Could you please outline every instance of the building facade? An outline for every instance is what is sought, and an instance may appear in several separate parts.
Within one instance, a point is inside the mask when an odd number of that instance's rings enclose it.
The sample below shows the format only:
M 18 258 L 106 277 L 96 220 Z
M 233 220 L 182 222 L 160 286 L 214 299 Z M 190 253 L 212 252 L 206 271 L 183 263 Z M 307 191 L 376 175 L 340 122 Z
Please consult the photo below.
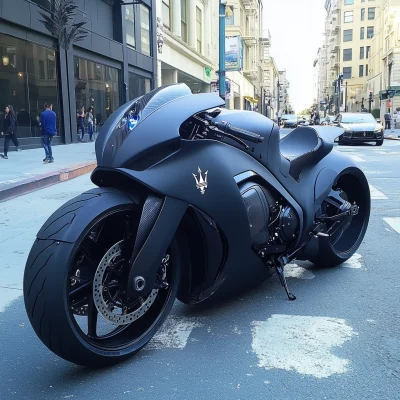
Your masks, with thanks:
M 265 112 L 265 97 L 261 90 L 263 78 L 262 60 L 263 56 L 262 35 L 263 30 L 262 19 L 263 5 L 261 0 L 228 0 L 226 8 L 226 75 L 228 83 L 229 92 L 227 93 L 226 104 L 228 109 L 251 110 Z
M 365 95 L 373 94 L 373 99 L 372 108 L 378 111 L 382 120 L 385 114 L 388 110 L 392 115 L 400 105 L 400 0 L 382 0 L 381 8 L 377 15 L 378 25 L 376 34 L 372 42 L 369 57 L 370 71 L 369 78 L 365 92 Z M 393 96 L 388 103 L 386 94 L 386 90 L 393 90 Z
M 374 38 L 380 28 L 380 16 L 381 0 L 326 0 L 325 6 L 327 13 L 322 51 L 319 78 L 320 86 L 324 87 L 324 99 L 329 100 L 334 113 L 341 111 L 360 111 L 367 102 L 367 83 L 370 79 L 371 67 L 369 60 L 371 53 L 371 49 Z M 340 93 L 334 82 L 340 74 L 344 75 Z
M 217 0 L 206 1 L 200 0 L 157 0 L 158 75 L 157 86 L 179 83 L 185 83 L 190 87 L 193 93 L 211 92 L 211 82 L 216 76 L 216 68 L 218 64 L 219 9 Z
M 294 112 L 290 101 L 288 89 L 290 88 L 290 83 L 287 77 L 286 69 L 284 69 L 279 71 L 279 93 L 278 102 L 279 100 L 278 109 L 280 110 L 280 114 L 286 114 Z
M 262 89 L 264 93 L 265 101 L 265 115 L 269 118 L 273 119 L 277 119 L 277 110 L 278 88 L 279 71 L 274 58 L 271 56 L 269 51 L 271 43 L 271 38 L 269 33 L 264 36 L 262 44 L 263 44 L 263 57 L 262 62 L 263 76 L 263 80 Z
M 51 102 L 57 115 L 58 133 L 54 140 L 55 144 L 71 143 L 78 141 L 77 128 L 77 109 L 93 107 L 98 127 L 123 103 L 145 93 L 154 88 L 157 81 L 157 65 L 155 0 L 144 0 L 139 5 L 121 5 L 119 1 L 107 0 L 76 0 L 79 10 L 78 16 L 82 21 L 86 21 L 85 27 L 87 34 L 83 41 L 74 44 L 66 51 L 57 49 L 55 42 L 39 20 L 43 18 L 38 14 L 55 6 L 53 0 L 14 0 L 0 3 L 0 121 L 4 118 L 4 107 L 9 104 L 13 105 L 17 118 L 17 134 L 23 148 L 41 147 L 40 127 L 37 120 L 45 102 Z

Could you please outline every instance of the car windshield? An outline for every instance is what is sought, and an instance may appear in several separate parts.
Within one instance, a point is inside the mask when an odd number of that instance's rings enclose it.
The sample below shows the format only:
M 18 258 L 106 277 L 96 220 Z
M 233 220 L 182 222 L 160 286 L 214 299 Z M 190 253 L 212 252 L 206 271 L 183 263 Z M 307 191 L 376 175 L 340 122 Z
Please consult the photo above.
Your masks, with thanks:
M 289 114 L 291 115 L 284 115 L 283 114 L 282 119 L 289 120 L 296 119 L 297 121 L 297 119 L 296 115 L 292 114 L 294 115 Z
M 376 123 L 376 121 L 372 114 L 343 114 L 342 116 L 342 120 L 341 122 L 346 124 L 367 123 Z

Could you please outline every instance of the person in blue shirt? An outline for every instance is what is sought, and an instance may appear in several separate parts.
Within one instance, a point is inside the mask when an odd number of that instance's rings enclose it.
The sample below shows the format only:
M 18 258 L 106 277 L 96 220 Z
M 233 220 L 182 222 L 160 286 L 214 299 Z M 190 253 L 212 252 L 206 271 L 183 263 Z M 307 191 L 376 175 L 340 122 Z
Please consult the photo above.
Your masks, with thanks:
M 54 161 L 51 144 L 53 137 L 57 134 L 56 125 L 56 114 L 52 110 L 52 104 L 45 103 L 44 108 L 45 106 L 45 110 L 40 115 L 40 122 L 42 133 L 42 141 L 45 152 L 46 158 L 42 161 L 45 163 L 53 163 Z

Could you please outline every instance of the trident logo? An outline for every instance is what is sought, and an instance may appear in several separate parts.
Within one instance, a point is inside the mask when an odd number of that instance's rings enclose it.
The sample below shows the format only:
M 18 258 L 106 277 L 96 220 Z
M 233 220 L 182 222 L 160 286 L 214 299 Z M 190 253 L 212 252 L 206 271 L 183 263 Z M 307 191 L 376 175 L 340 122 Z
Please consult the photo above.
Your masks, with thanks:
M 196 174 L 192 174 L 196 181 L 196 185 L 197 189 L 200 189 L 201 194 L 204 195 L 205 193 L 205 189 L 206 189 L 208 184 L 207 180 L 207 176 L 208 172 L 207 170 L 204 175 L 204 180 L 203 178 L 201 169 L 198 166 L 199 179 L 198 179 Z

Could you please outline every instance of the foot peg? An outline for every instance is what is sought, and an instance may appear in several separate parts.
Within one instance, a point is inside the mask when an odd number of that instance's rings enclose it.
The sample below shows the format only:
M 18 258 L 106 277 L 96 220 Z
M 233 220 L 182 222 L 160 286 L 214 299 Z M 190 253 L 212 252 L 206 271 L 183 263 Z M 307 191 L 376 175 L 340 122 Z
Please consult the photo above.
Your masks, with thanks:
M 289 292 L 289 290 L 286 279 L 284 273 L 284 267 L 282 263 L 283 262 L 277 261 L 279 262 L 279 266 L 278 263 L 275 267 L 279 278 L 281 283 L 284 288 L 286 293 L 289 300 L 292 301 L 296 300 L 296 296 Z

